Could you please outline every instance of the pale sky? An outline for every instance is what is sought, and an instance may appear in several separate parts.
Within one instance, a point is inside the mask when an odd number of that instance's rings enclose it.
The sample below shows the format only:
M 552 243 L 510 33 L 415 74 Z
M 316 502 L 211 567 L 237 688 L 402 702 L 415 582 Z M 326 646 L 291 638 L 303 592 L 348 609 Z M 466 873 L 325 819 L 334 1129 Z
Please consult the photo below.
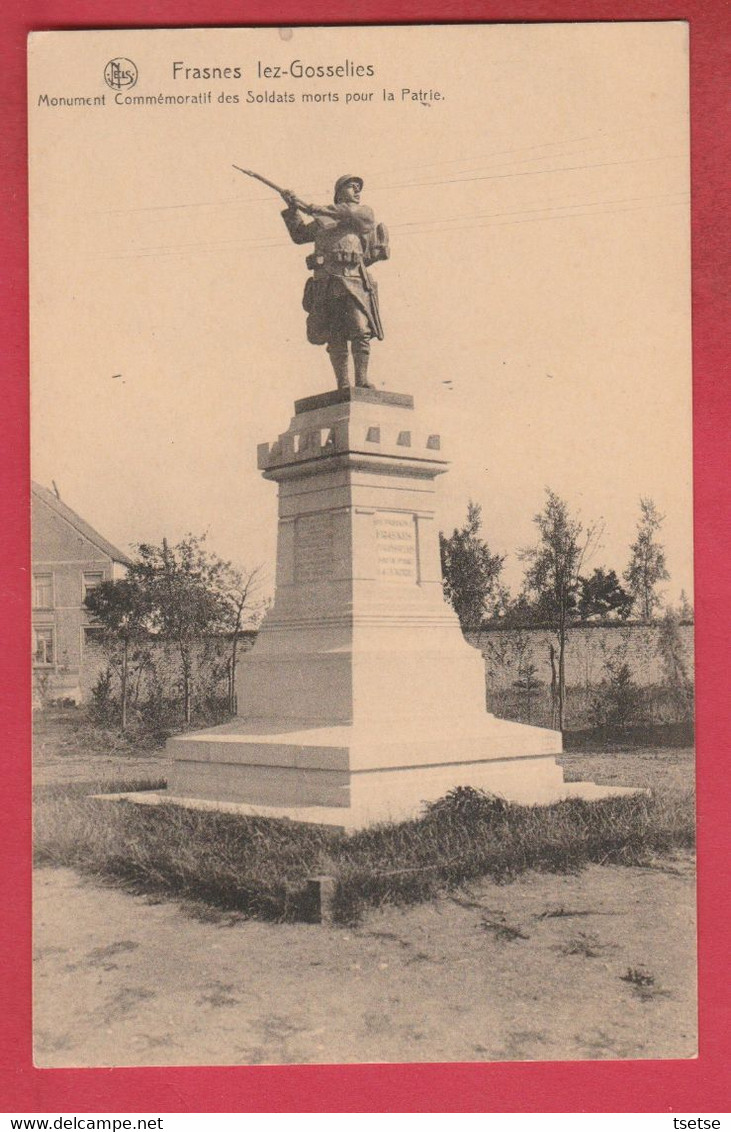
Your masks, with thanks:
M 120 547 L 208 530 L 210 549 L 242 566 L 261 564 L 274 579 L 277 489 L 256 471 L 256 447 L 287 429 L 295 399 L 334 387 L 327 354 L 306 342 L 301 301 L 307 250 L 289 242 L 276 193 L 232 170 L 235 161 L 317 202 L 329 202 L 336 177 L 352 172 L 365 178 L 363 198 L 390 229 L 392 258 L 375 266 L 387 339 L 372 346 L 371 380 L 380 388 L 412 394 L 426 431 L 440 433 L 451 470 L 439 480 L 439 519 L 443 530 L 463 522 L 469 497 L 483 505 L 484 535 L 493 551 L 507 554 L 505 579 L 516 593 L 523 573 L 514 551 L 534 540 L 533 518 L 549 485 L 587 522 L 604 519 L 603 545 L 589 565 L 625 568 L 642 496 L 651 496 L 666 519 L 663 534 L 671 577 L 666 597 L 692 592 L 691 429 L 687 31 L 682 23 L 399 28 L 46 33 L 33 37 L 30 52 L 32 364 L 32 473 Z M 119 106 L 103 78 L 105 63 L 118 56 L 134 60 L 140 78 L 128 95 L 211 94 L 211 104 Z M 374 77 L 257 78 L 257 62 L 286 70 L 297 59 L 308 65 L 371 65 Z M 173 65 L 242 67 L 242 79 L 173 79 Z M 106 106 L 39 107 L 43 92 L 51 98 L 106 96 Z M 245 102 L 248 93 L 292 93 L 296 102 Z M 402 98 L 402 89 L 441 92 L 440 102 Z M 340 99 L 302 105 L 301 93 L 337 93 Z M 220 94 L 239 95 L 239 103 L 217 103 Z M 372 94 L 346 106 L 346 93 Z

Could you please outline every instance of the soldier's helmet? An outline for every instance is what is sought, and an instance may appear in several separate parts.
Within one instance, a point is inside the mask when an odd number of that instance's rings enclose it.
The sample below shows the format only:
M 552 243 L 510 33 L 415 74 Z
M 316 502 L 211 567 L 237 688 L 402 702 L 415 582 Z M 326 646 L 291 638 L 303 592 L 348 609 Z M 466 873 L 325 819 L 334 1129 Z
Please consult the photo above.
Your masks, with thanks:
M 334 202 L 338 203 L 341 190 L 350 182 L 354 182 L 358 185 L 359 191 L 362 191 L 364 183 L 361 177 L 354 175 L 343 175 L 336 181 L 334 189 Z

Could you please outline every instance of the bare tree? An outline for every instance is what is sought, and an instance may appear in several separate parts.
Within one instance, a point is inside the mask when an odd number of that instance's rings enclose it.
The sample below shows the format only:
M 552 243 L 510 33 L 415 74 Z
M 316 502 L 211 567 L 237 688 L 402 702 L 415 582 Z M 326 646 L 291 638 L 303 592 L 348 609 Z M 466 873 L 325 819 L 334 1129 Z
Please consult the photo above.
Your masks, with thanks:
M 694 623 L 694 611 L 693 606 L 685 590 L 681 589 L 679 597 L 678 614 L 681 622 Z
M 231 637 L 231 650 L 229 662 L 229 710 L 234 714 L 236 710 L 236 676 L 239 644 L 241 633 L 246 625 L 252 628 L 257 626 L 268 603 L 261 595 L 262 569 L 261 564 L 250 570 L 237 568 L 227 562 L 218 582 L 225 609 L 223 625 Z
M 631 557 L 623 576 L 639 610 L 641 618 L 646 621 L 650 621 L 656 608 L 660 605 L 660 598 L 656 591 L 657 584 L 669 578 L 664 549 L 655 539 L 666 517 L 658 513 L 654 500 L 644 497 L 639 500 L 641 511 L 637 526 L 637 537 L 631 547 Z
M 576 610 L 580 571 L 587 556 L 595 549 L 603 529 L 599 524 L 592 524 L 585 531 L 580 521 L 570 515 L 567 503 L 551 490 L 546 488 L 547 499 L 544 510 L 533 517 L 539 533 L 537 545 L 519 552 L 520 559 L 528 564 L 523 585 L 526 593 L 534 597 L 540 614 L 556 635 L 558 650 L 558 662 L 556 671 L 553 646 L 551 650 L 552 670 L 555 674 L 552 683 L 552 710 L 555 716 L 554 723 L 563 731 L 566 695 L 565 674 L 566 643 L 572 616 Z

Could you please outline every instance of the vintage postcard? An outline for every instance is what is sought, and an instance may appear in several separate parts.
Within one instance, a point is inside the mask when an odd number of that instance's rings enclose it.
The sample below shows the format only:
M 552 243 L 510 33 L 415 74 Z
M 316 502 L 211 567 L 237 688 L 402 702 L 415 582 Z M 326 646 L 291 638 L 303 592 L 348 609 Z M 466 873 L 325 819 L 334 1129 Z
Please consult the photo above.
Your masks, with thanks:
M 35 1057 L 38 1067 L 533 1061 L 696 1057 L 688 25 L 668 22 L 34 32 L 28 43 L 32 419 L 34 780 L 36 785 Z

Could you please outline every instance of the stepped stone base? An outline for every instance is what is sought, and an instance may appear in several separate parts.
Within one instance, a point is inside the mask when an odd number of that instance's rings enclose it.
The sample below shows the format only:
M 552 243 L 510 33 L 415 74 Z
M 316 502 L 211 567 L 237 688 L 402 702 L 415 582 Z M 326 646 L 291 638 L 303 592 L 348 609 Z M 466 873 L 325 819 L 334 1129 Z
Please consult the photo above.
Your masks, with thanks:
M 199 733 L 169 740 L 168 748 L 174 759 L 167 797 L 191 804 L 204 800 L 239 813 L 268 815 L 356 829 L 377 822 L 405 820 L 419 815 L 425 802 L 434 801 L 455 787 L 469 785 L 521 804 L 548 804 L 570 797 L 599 798 L 632 791 L 586 783 L 565 783 L 555 756 L 562 750 L 559 733 L 484 716 L 459 735 L 443 733 L 417 737 L 413 730 L 392 728 L 387 738 L 381 733 L 348 725 L 325 727 L 287 727 L 270 721 L 262 730 L 262 722 L 239 720 Z

